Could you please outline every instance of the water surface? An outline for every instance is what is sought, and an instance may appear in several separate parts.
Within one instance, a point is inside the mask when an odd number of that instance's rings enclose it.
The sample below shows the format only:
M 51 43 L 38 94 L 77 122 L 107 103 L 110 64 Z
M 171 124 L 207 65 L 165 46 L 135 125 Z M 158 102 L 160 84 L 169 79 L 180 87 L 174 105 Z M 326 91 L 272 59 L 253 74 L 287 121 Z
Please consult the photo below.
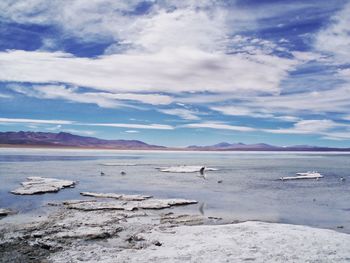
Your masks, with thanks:
M 161 198 L 180 198 L 195 199 L 204 204 L 205 216 L 221 216 L 227 222 L 235 220 L 258 220 L 306 225 L 337 230 L 350 233 L 350 153 L 339 153 L 237 152 L 162 152 L 95 150 L 37 149 L 11 149 L 1 148 L 0 153 L 0 207 L 11 208 L 25 213 L 38 209 L 47 209 L 47 202 L 70 199 L 81 199 L 80 192 L 84 191 L 149 194 Z M 16 196 L 8 192 L 16 187 L 29 176 L 38 176 L 68 179 L 78 181 L 76 188 L 64 189 L 57 193 L 28 196 Z M 202 179 L 193 174 L 163 173 L 154 168 L 173 165 L 202 165 L 218 168 L 218 171 L 207 172 L 207 180 Z M 297 172 L 311 171 L 316 170 L 325 176 L 322 180 L 307 180 L 282 182 L 276 179 L 283 176 L 293 176 Z M 137 164 L 134 166 L 101 166 L 102 163 Z M 183 209 L 198 213 L 198 204 Z M 347 178 L 345 182 L 340 182 L 340 177 Z M 126 176 L 121 175 L 120 171 L 126 171 Z M 102 170 L 106 176 L 99 176 Z M 336 228 L 343 225 L 343 229 Z

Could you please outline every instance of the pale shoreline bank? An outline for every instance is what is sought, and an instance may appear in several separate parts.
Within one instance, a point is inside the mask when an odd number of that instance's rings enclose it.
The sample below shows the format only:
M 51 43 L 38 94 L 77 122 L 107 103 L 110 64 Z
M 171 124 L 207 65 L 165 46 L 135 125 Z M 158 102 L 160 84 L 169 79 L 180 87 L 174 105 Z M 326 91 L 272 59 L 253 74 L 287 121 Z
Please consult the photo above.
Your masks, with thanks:
M 176 208 L 161 210 L 138 210 L 132 211 L 110 210 L 82 210 L 68 209 L 58 204 L 46 216 L 28 221 L 28 223 L 11 223 L 11 215 L 0 227 L 0 234 L 1 238 L 0 251 L 2 255 L 0 262 L 98 262 L 198 262 L 348 262 L 350 258 L 350 235 L 331 230 L 277 223 L 269 223 L 257 221 L 250 221 L 231 224 L 222 224 L 216 219 L 210 219 L 203 216 L 176 213 Z

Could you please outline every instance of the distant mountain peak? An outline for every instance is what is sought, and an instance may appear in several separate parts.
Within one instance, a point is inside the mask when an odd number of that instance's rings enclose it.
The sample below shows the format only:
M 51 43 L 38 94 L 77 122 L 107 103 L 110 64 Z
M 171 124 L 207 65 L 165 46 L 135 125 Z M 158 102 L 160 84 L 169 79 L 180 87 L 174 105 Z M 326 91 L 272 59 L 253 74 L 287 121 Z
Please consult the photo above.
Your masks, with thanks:
M 231 146 L 231 144 L 226 142 L 223 142 L 213 145 L 215 147 L 226 147 Z

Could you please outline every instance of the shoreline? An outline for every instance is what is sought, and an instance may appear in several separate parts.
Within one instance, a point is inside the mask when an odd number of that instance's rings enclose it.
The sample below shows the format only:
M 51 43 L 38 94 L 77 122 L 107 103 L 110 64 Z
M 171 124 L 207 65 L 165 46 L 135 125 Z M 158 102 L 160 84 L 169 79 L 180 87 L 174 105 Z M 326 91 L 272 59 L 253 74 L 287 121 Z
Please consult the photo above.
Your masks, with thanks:
M 291 152 L 292 153 L 339 153 L 350 153 L 349 148 L 341 149 L 343 148 L 315 149 L 307 149 L 303 150 L 299 149 L 294 150 L 289 148 L 287 149 L 280 148 L 278 149 L 242 149 L 241 148 L 235 149 L 223 149 L 221 150 L 217 149 L 213 150 L 209 149 L 197 149 L 173 147 L 147 148 L 122 148 L 100 147 L 74 146 L 64 145 L 55 145 L 17 144 L 0 144 L 0 149 L 46 149 L 50 149 L 58 150 L 56 149 L 71 150 L 93 150 L 116 151 L 130 151 L 153 152 L 207 152 L 211 153 L 213 152 L 226 153 L 237 152 L 245 152 L 250 153 L 254 152 L 271 153 Z
M 222 224 L 217 221 L 213 224 L 209 223 L 211 219 L 196 215 L 178 213 L 176 207 L 163 210 L 139 210 L 133 211 L 105 210 L 88 211 L 69 209 L 58 203 L 47 215 L 25 223 L 7 222 L 0 225 L 0 235 L 3 239 L 0 243 L 0 251 L 2 255 L 0 262 L 98 262 L 156 262 L 244 262 L 248 261 L 298 262 L 314 261 L 321 262 L 347 262 L 350 258 L 350 235 L 332 230 L 296 225 L 256 221 L 251 221 Z
M 326 154 L 350 154 L 350 152 L 348 149 L 328 150 L 289 150 L 247 150 L 243 149 L 231 150 L 197 150 L 182 148 L 151 149 L 134 148 L 130 149 L 122 148 L 111 148 L 89 147 L 84 147 L 62 146 L 47 146 L 25 145 L 0 144 L 0 150 L 20 149 L 37 150 L 55 150 L 62 151 L 60 150 L 83 151 L 96 151 L 119 152 L 137 152 L 148 153 L 146 152 L 155 153 L 164 152 L 175 153 L 179 152 L 190 153 L 208 153 L 206 154 L 215 153 L 228 154 L 233 153 L 262 154 L 267 153 L 265 154 L 296 153 L 319 154 L 319 153 Z

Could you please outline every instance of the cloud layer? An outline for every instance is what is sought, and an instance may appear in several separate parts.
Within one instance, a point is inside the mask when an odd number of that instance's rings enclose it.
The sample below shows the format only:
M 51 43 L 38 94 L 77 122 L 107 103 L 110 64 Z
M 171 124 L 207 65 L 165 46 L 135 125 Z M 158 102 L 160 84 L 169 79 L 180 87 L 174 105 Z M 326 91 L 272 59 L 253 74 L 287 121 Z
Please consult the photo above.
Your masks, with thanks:
M 312 135 L 324 140 L 349 140 L 350 104 L 350 34 L 348 29 L 350 13 L 350 4 L 339 0 L 333 2 L 299 1 L 281 3 L 258 1 L 170 1 L 61 0 L 2 0 L 0 4 L 0 20 L 5 26 L 22 28 L 23 32 L 33 32 L 40 40 L 36 48 L 0 49 L 0 77 L 1 89 L 0 98 L 2 102 L 25 98 L 31 100 L 54 100 L 66 105 L 92 105 L 117 116 L 120 109 L 145 117 L 144 111 L 148 111 L 150 122 L 135 123 L 99 121 L 85 122 L 80 120 L 64 122 L 58 117 L 51 121 L 44 115 L 40 121 L 29 114 L 17 119 L 1 115 L 0 123 L 89 126 L 99 129 L 106 127 L 124 129 L 126 134 L 133 134 L 140 129 L 170 131 L 175 129 L 224 130 L 245 133 L 257 133 L 263 136 L 291 135 L 295 136 Z M 31 39 L 27 35 L 28 47 Z

